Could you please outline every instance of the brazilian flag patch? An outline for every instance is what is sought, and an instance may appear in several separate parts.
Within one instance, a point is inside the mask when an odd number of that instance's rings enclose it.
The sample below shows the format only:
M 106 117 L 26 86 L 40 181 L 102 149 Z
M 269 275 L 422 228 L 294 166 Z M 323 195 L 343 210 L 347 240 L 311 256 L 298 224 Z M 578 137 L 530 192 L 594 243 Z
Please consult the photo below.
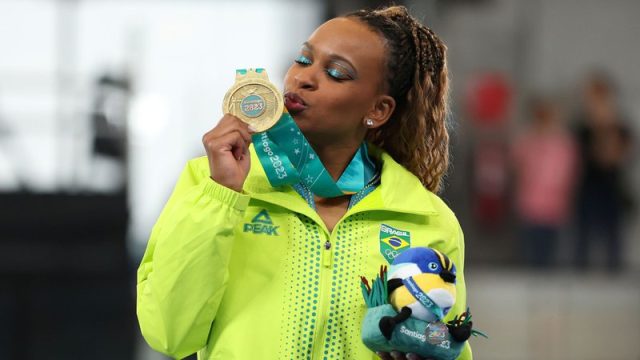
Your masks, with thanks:
M 410 238 L 410 234 L 408 231 L 397 229 L 385 224 L 381 224 L 380 231 L 380 252 L 390 265 L 396 257 L 406 249 L 410 248 L 411 243 Z

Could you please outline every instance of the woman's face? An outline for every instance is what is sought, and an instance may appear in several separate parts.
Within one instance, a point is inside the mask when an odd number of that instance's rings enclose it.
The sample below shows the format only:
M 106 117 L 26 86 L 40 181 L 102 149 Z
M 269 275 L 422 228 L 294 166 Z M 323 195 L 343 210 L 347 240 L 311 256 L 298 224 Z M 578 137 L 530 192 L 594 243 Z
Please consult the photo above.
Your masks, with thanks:
M 364 123 L 365 118 L 375 118 L 376 126 L 381 113 L 381 99 L 388 102 L 390 98 L 382 93 L 385 70 L 385 49 L 382 37 L 357 20 L 346 18 L 336 18 L 325 23 L 316 30 L 303 45 L 286 75 L 284 80 L 285 104 L 300 128 L 311 143 L 317 145 L 332 144 L 357 145 L 363 140 L 367 129 Z

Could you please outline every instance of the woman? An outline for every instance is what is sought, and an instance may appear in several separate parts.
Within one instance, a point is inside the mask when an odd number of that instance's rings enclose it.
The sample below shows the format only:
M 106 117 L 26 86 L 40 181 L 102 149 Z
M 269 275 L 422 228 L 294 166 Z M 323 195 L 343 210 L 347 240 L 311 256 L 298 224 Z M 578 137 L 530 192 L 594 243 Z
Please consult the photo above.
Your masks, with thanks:
M 374 274 L 407 246 L 432 246 L 447 254 L 458 267 L 457 302 L 450 315 L 462 313 L 466 305 L 463 269 L 464 248 L 462 232 L 454 215 L 432 191 L 437 191 L 447 166 L 448 138 L 445 126 L 447 83 L 445 47 L 435 34 L 408 15 L 402 6 L 373 11 L 361 11 L 325 22 L 309 37 L 285 76 L 285 103 L 296 123 L 334 180 L 338 180 L 356 156 L 363 156 L 365 167 L 371 173 L 365 186 L 355 194 L 321 199 L 302 184 L 272 188 L 250 144 L 252 129 L 228 113 L 202 138 L 208 156 L 189 161 L 155 227 L 138 273 L 138 316 L 144 337 L 153 348 L 176 357 L 183 357 L 197 351 L 200 359 L 369 359 L 378 358 L 360 341 L 360 326 L 365 310 L 357 276 Z M 404 240 L 398 247 L 388 244 L 390 234 Z M 405 358 L 395 354 L 378 354 L 383 358 Z M 460 358 L 471 359 L 468 345 Z
M 515 206 L 519 216 L 520 228 L 521 253 L 524 261 L 528 266 L 539 269 L 554 267 L 560 235 L 569 218 L 573 186 L 575 182 L 577 159 L 576 146 L 570 133 L 565 127 L 564 119 L 558 104 L 550 99 L 538 98 L 532 102 L 531 111 L 532 120 L 529 126 L 517 136 L 512 146 L 512 162 L 515 178 Z
M 574 135 L 577 141 L 581 160 L 578 183 L 576 216 L 577 224 L 575 247 L 575 265 L 580 269 L 588 269 L 592 243 L 599 240 L 603 242 L 604 254 L 598 250 L 599 257 L 606 257 L 606 267 L 611 273 L 619 272 L 624 266 L 623 260 L 624 248 L 622 229 L 625 213 L 633 208 L 634 199 L 626 182 L 626 170 L 629 166 L 630 154 L 633 144 L 633 135 L 625 117 L 618 105 L 616 87 L 613 81 L 607 74 L 600 72 L 593 72 L 588 77 L 583 90 L 583 109 L 577 114 Z

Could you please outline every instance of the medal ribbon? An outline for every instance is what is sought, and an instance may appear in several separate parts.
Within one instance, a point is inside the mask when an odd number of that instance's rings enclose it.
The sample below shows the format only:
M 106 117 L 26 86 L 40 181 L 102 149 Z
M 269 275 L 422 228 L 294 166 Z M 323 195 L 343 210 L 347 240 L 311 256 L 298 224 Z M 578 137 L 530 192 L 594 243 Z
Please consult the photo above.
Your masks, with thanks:
M 409 278 L 402 279 L 403 283 L 414 298 L 420 302 L 424 306 L 432 312 L 436 317 L 439 322 L 444 316 L 442 309 L 423 291 L 420 289 L 412 277 L 407 277 Z
M 252 139 L 256 152 L 271 185 L 275 187 L 300 183 L 304 184 L 316 195 L 327 198 L 356 193 L 362 189 L 375 174 L 375 166 L 369 157 L 366 144 L 363 142 L 348 166 L 336 183 L 328 172 L 311 146 L 300 130 L 290 114 L 285 110 L 278 122 L 267 131 L 253 135 Z

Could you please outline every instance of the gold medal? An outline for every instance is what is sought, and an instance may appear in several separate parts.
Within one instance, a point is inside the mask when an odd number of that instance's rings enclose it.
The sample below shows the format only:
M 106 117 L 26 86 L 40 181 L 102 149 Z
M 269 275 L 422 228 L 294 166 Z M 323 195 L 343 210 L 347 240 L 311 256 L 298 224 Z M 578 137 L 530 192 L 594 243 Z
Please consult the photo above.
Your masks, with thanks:
M 236 71 L 236 81 L 232 87 L 228 90 L 224 98 L 223 105 L 223 112 L 231 114 L 237 117 L 254 128 L 258 132 L 262 132 L 267 130 L 275 124 L 280 118 L 284 109 L 284 103 L 283 96 L 273 84 L 269 81 L 266 70 L 258 68 L 256 69 L 241 69 Z

